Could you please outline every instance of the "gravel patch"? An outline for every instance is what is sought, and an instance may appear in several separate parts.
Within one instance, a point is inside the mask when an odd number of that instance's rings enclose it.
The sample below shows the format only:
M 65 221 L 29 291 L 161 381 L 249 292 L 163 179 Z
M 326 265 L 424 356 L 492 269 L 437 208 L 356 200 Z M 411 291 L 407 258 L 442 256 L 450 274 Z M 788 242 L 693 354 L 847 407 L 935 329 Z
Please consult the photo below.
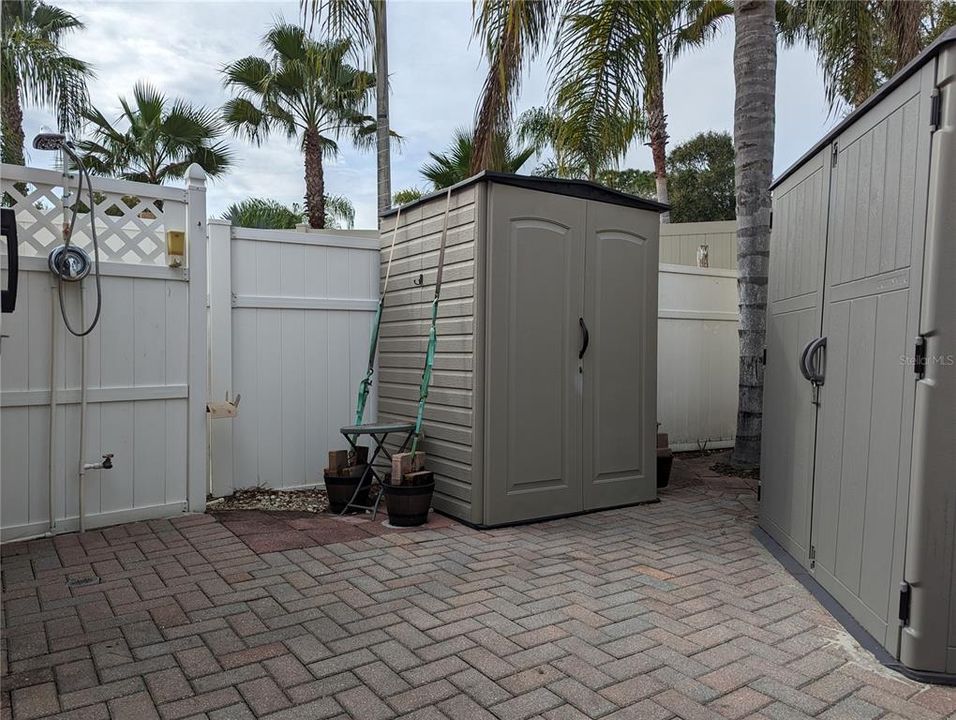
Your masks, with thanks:
M 328 508 L 328 498 L 324 488 L 312 488 L 297 490 L 278 490 L 258 487 L 236 490 L 231 496 L 207 500 L 207 511 L 215 512 L 235 510 L 287 511 L 300 512 L 325 512 Z

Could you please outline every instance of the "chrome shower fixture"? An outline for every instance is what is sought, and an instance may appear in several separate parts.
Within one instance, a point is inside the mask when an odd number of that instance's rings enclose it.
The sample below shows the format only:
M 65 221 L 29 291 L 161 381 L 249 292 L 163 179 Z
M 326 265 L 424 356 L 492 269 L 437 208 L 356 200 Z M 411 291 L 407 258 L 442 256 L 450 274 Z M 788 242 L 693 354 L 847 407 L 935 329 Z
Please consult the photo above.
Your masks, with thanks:
M 62 150 L 65 146 L 73 144 L 67 140 L 65 134 L 53 132 L 41 132 L 34 137 L 32 145 L 34 149 L 50 151 Z

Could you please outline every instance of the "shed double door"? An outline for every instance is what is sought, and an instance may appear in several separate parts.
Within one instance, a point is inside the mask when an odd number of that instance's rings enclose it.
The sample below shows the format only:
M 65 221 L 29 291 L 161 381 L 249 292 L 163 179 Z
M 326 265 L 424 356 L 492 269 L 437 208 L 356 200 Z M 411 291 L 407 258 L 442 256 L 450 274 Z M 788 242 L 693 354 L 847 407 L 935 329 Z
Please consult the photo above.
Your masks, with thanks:
M 655 314 L 657 286 L 656 216 L 648 212 L 507 186 L 491 186 L 489 203 L 486 362 L 484 377 L 487 401 L 486 416 L 485 515 L 487 525 L 569 514 L 652 499 L 656 492 L 655 420 L 656 336 Z
M 892 653 L 898 652 L 898 590 L 903 571 L 916 376 L 908 362 L 918 330 L 930 136 L 927 112 L 933 77 L 929 66 L 896 90 L 897 102 L 886 101 L 851 126 L 776 193 L 768 325 L 761 522 L 865 628 Z M 824 382 L 815 393 L 797 369 L 804 349 L 817 337 L 827 340 L 816 361 Z

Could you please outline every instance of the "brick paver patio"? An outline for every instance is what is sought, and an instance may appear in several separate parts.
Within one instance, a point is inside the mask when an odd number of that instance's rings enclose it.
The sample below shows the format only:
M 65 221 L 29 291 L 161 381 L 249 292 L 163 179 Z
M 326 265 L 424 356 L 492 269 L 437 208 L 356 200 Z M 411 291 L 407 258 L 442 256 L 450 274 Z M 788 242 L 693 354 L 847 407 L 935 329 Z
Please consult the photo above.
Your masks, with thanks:
M 212 516 L 192 516 L 4 546 L 2 719 L 25 720 L 47 717 L 175 720 L 179 718 L 305 720 L 334 717 L 374 720 L 402 717 L 461 720 L 712 718 L 943 718 L 956 712 L 956 689 L 922 686 L 883 669 L 856 645 L 816 601 L 752 538 L 754 495 L 746 482 L 710 476 L 709 460 L 677 463 L 675 486 L 662 493 L 662 503 L 483 533 L 459 525 L 258 554 Z

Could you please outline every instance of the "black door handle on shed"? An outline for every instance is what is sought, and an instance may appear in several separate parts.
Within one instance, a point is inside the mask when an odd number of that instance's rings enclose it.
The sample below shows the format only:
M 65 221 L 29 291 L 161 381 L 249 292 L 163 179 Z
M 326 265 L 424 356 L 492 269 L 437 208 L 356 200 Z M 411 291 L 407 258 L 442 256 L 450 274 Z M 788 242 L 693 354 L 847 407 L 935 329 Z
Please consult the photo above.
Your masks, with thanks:
M 812 342 L 806 356 L 805 364 L 810 375 L 810 382 L 817 386 L 824 386 L 825 377 L 822 362 L 818 362 L 818 351 L 827 347 L 827 337 L 823 336 L 816 339 Z
M 805 379 L 814 385 L 819 386 L 824 385 L 824 376 L 819 365 L 817 363 L 816 353 L 821 349 L 825 349 L 827 345 L 827 338 L 824 336 L 815 338 L 808 342 L 801 353 L 798 365 L 801 373 Z
M 814 342 L 814 340 L 810 340 L 805 346 L 802 351 L 798 363 L 798 367 L 805 380 L 812 383 L 810 371 L 806 363 L 807 357 Z
M 579 360 L 582 359 L 589 346 L 589 331 L 583 318 L 579 318 L 579 324 L 583 334 L 582 341 L 582 345 L 579 351 Z

